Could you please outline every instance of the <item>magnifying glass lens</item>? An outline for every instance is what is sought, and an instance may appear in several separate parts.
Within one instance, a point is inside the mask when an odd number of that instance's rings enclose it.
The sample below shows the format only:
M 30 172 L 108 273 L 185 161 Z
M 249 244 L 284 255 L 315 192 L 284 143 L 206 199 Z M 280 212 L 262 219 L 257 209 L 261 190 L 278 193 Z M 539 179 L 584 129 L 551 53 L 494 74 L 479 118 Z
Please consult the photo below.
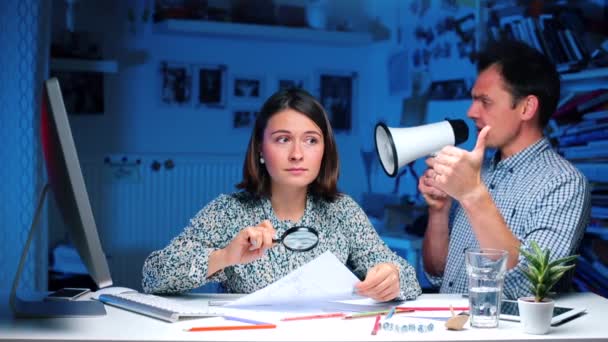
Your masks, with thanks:
M 312 249 L 317 245 L 319 240 L 318 233 L 314 228 L 302 226 L 297 226 L 291 228 L 284 232 L 280 239 L 276 240 L 276 242 L 282 242 L 285 247 L 290 250 L 303 252 L 304 251 L 308 251 Z

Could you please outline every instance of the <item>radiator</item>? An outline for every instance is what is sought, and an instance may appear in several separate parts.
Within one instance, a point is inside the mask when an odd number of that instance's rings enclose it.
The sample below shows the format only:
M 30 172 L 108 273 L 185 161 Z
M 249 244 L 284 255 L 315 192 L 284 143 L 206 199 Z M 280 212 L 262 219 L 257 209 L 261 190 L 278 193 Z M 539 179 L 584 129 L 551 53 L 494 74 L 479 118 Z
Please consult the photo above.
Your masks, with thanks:
M 229 193 L 235 191 L 235 184 L 241 180 L 243 155 L 220 156 L 216 155 L 184 156 L 178 157 L 157 155 L 151 156 L 121 155 L 106 158 L 102 160 L 87 160 L 81 161 L 84 176 L 103 247 L 108 258 L 114 283 L 118 286 L 125 286 L 141 290 L 141 268 L 147 255 L 154 250 L 162 248 L 188 224 L 188 220 L 209 202 L 222 193 Z

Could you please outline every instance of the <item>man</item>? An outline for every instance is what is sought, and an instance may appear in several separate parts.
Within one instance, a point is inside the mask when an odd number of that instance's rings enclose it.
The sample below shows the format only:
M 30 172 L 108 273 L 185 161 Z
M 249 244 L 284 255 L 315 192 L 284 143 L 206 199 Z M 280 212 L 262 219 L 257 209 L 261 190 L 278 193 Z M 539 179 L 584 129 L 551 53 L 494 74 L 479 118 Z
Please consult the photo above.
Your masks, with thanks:
M 478 77 L 471 92 L 473 101 L 467 114 L 474 121 L 479 133 L 475 148 L 470 152 L 452 146 L 444 147 L 436 157 L 427 159 L 428 167 L 418 186 L 429 207 L 429 220 L 423 244 L 424 268 L 432 284 L 439 286 L 442 293 L 467 293 L 468 285 L 464 259 L 464 249 L 471 247 L 491 248 L 507 250 L 509 254 L 503 293 L 507 298 L 517 298 L 530 294 L 528 281 L 522 271 L 526 261 L 519 252 L 520 247 L 527 248 L 531 241 L 536 241 L 541 247 L 550 249 L 552 259 L 576 253 L 589 218 L 589 189 L 585 177 L 568 162 L 552 150 L 548 140 L 543 137 L 543 131 L 558 103 L 560 91 L 560 78 L 555 68 L 544 55 L 523 43 L 506 41 L 493 45 L 480 55 L 478 62 Z M 495 149 L 485 158 L 486 147 Z M 564 277 L 563 282 L 571 281 L 571 277 Z

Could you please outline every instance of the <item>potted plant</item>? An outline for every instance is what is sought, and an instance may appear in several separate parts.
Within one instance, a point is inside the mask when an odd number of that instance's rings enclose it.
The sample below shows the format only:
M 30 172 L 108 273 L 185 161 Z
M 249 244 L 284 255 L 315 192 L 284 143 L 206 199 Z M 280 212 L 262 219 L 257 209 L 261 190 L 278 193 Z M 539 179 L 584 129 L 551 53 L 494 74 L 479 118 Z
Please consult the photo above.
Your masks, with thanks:
M 542 250 L 536 242 L 530 242 L 531 251 L 520 248 L 520 252 L 528 262 L 528 266 L 522 270 L 531 283 L 531 292 L 535 295 L 531 297 L 518 298 L 518 306 L 523 327 L 525 332 L 533 334 L 545 334 L 549 331 L 554 305 L 554 301 L 547 297 L 550 290 L 567 271 L 576 266 L 574 264 L 564 265 L 577 259 L 578 255 L 573 255 L 554 260 L 550 260 L 550 249 Z

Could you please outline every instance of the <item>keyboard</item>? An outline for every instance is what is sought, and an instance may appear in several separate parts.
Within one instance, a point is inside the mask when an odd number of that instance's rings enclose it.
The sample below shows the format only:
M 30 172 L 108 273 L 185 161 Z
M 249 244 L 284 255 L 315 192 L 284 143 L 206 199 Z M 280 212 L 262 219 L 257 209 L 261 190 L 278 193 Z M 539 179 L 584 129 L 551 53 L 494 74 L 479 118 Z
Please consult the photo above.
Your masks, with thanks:
M 137 313 L 170 322 L 175 322 L 184 317 L 206 317 L 221 316 L 222 314 L 209 310 L 208 302 L 204 301 L 199 302 L 196 306 L 182 303 L 174 299 L 148 294 L 141 293 L 132 291 L 134 292 L 117 293 L 113 294 L 103 294 L 99 295 L 98 300 L 106 304 L 114 306 Z

